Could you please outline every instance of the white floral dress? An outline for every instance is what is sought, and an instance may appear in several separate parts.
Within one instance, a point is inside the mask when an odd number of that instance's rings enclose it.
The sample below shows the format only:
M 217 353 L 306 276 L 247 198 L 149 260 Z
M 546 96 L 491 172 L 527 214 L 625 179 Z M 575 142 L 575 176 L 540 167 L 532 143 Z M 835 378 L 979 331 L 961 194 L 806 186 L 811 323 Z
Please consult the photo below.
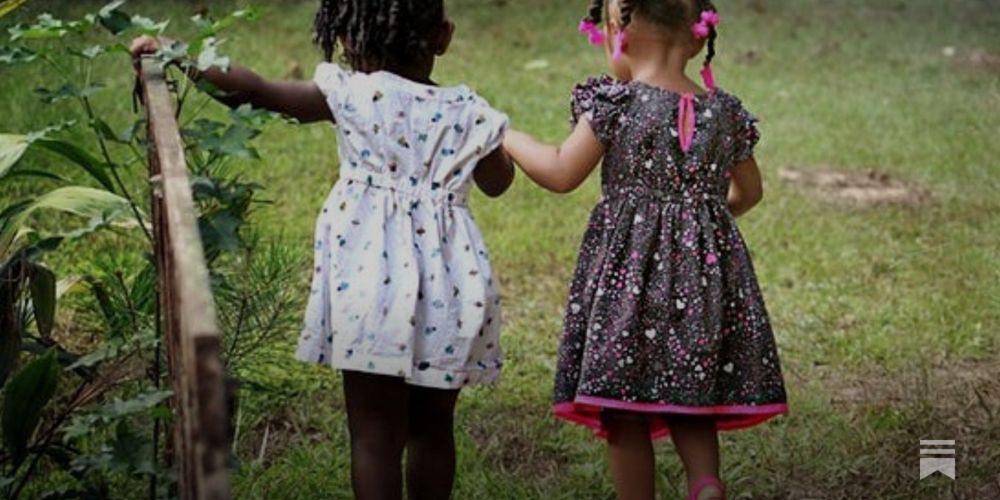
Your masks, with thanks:
M 500 299 L 483 240 L 466 204 L 477 162 L 500 145 L 508 120 L 466 86 L 438 87 L 420 84 L 388 72 L 361 73 L 343 70 L 333 63 L 319 64 L 314 81 L 327 99 L 337 126 L 341 175 L 323 207 L 316 224 L 314 277 L 303 330 L 295 357 L 301 360 L 329 365 L 333 368 L 402 377 L 410 384 L 436 388 L 456 388 L 469 384 L 495 382 L 502 366 L 499 332 L 501 322 Z

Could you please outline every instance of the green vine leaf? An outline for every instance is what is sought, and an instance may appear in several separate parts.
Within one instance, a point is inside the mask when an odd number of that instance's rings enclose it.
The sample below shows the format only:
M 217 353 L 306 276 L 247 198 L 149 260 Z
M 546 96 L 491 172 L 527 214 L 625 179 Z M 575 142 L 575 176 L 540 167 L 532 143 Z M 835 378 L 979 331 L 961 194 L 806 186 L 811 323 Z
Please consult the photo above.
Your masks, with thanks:
M 60 375 L 60 368 L 54 351 L 50 350 L 43 356 L 26 365 L 6 386 L 2 416 L 2 427 L 5 446 L 10 450 L 16 468 L 27 456 L 28 444 L 40 421 L 42 410 L 55 393 Z
M 228 71 L 231 63 L 229 58 L 219 54 L 218 49 L 223 42 L 213 37 L 205 39 L 201 51 L 198 56 L 196 65 L 199 71 L 204 71 L 215 66 L 223 71 Z
M 136 15 L 130 16 L 119 8 L 126 2 L 119 0 L 106 5 L 100 9 L 98 13 L 92 17 L 99 24 L 113 35 L 120 35 L 126 32 L 141 34 L 156 35 L 160 35 L 168 25 L 168 21 L 160 22 L 156 22 L 148 18 Z
M 35 89 L 34 92 L 44 103 L 51 104 L 69 99 L 91 97 L 105 88 L 103 84 L 99 82 L 94 82 L 84 87 L 80 88 L 73 84 L 68 83 L 57 89 L 53 90 L 41 87 Z
M 0 63 L 12 65 L 15 64 L 32 62 L 38 58 L 38 54 L 30 49 L 19 46 L 4 46 L 0 48 Z
M 11 42 L 22 40 L 38 40 L 63 38 L 67 34 L 71 32 L 81 33 L 87 29 L 90 25 L 87 21 L 73 21 L 69 22 L 54 18 L 51 14 L 46 13 L 38 16 L 36 23 L 31 25 L 19 24 L 12 27 L 8 30 Z
M 20 159 L 27 150 L 30 143 L 27 136 L 23 135 L 5 134 L 0 134 L 0 178 L 3 178 L 7 173 Z
M 36 263 L 31 265 L 30 290 L 36 325 L 41 336 L 45 338 L 50 336 L 55 324 L 56 299 L 56 278 L 54 273 L 48 268 Z

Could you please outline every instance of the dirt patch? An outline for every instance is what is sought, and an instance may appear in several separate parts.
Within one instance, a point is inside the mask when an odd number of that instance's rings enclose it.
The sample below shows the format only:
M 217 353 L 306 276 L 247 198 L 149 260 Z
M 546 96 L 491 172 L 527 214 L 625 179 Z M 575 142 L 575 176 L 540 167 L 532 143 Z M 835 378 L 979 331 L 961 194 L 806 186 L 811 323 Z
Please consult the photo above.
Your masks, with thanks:
M 955 69 L 972 72 L 986 72 L 995 73 L 1000 72 L 1000 55 L 986 50 L 978 49 L 963 51 L 958 50 L 952 47 L 947 47 L 942 50 L 942 54 L 947 58 L 951 59 L 952 65 Z
M 1000 498 L 1000 477 L 995 476 L 996 467 L 1000 460 L 1000 451 L 994 445 L 1000 438 L 1000 382 L 996 376 L 1000 368 L 1000 358 L 975 361 L 955 361 L 920 369 L 892 372 L 882 369 L 873 369 L 845 376 L 829 373 L 822 382 L 831 390 L 831 403 L 834 408 L 858 420 L 879 420 L 879 415 L 892 415 L 906 423 L 898 427 L 878 430 L 880 445 L 888 456 L 913 457 L 922 439 L 955 439 L 960 478 L 953 498 Z
M 913 206 L 925 205 L 931 201 L 930 192 L 911 182 L 902 180 L 880 171 L 874 170 L 852 172 L 829 169 L 802 169 L 788 168 L 779 170 L 779 178 L 815 196 L 823 201 L 843 205 L 863 208 L 890 205 Z
M 735 59 L 737 63 L 743 65 L 748 66 L 752 66 L 757 64 L 762 61 L 762 56 L 760 52 L 754 49 L 750 49 L 737 54 Z

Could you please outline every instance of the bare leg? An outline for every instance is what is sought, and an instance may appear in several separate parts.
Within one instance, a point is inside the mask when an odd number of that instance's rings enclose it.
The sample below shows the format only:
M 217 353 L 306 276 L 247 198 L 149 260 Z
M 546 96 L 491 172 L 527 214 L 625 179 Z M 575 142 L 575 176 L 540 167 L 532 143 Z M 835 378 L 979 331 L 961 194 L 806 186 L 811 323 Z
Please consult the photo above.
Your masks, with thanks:
M 674 445 L 684 465 L 689 486 L 706 477 L 718 477 L 720 468 L 720 456 L 718 435 L 715 422 L 712 418 L 671 415 L 666 417 Z M 722 492 L 714 487 L 707 487 L 698 500 L 710 500 L 722 498 Z
M 655 460 L 647 417 L 640 414 L 625 412 L 605 411 L 603 415 L 605 427 L 608 431 L 609 459 L 618 500 L 653 500 L 655 496 Z
M 407 387 L 403 379 L 359 372 L 344 371 L 344 388 L 351 444 L 351 476 L 354 495 L 357 500 L 402 500 L 402 455 L 407 436 L 408 394 Z
M 407 442 L 407 458 L 406 481 L 409 500 L 445 500 L 450 497 L 454 482 L 456 465 L 454 431 L 454 412 L 459 390 L 444 390 L 409 386 L 409 434 Z

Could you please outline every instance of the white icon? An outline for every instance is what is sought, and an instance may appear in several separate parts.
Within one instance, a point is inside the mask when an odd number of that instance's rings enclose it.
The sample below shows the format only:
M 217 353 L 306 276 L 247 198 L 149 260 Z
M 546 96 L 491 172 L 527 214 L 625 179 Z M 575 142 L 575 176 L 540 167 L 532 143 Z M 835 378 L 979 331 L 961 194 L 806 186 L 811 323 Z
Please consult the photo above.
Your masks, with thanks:
M 920 480 L 924 479 L 936 473 L 940 473 L 954 480 L 956 476 L 955 453 L 955 440 L 920 440 L 921 447 L 920 452 L 921 456 L 920 463 Z

